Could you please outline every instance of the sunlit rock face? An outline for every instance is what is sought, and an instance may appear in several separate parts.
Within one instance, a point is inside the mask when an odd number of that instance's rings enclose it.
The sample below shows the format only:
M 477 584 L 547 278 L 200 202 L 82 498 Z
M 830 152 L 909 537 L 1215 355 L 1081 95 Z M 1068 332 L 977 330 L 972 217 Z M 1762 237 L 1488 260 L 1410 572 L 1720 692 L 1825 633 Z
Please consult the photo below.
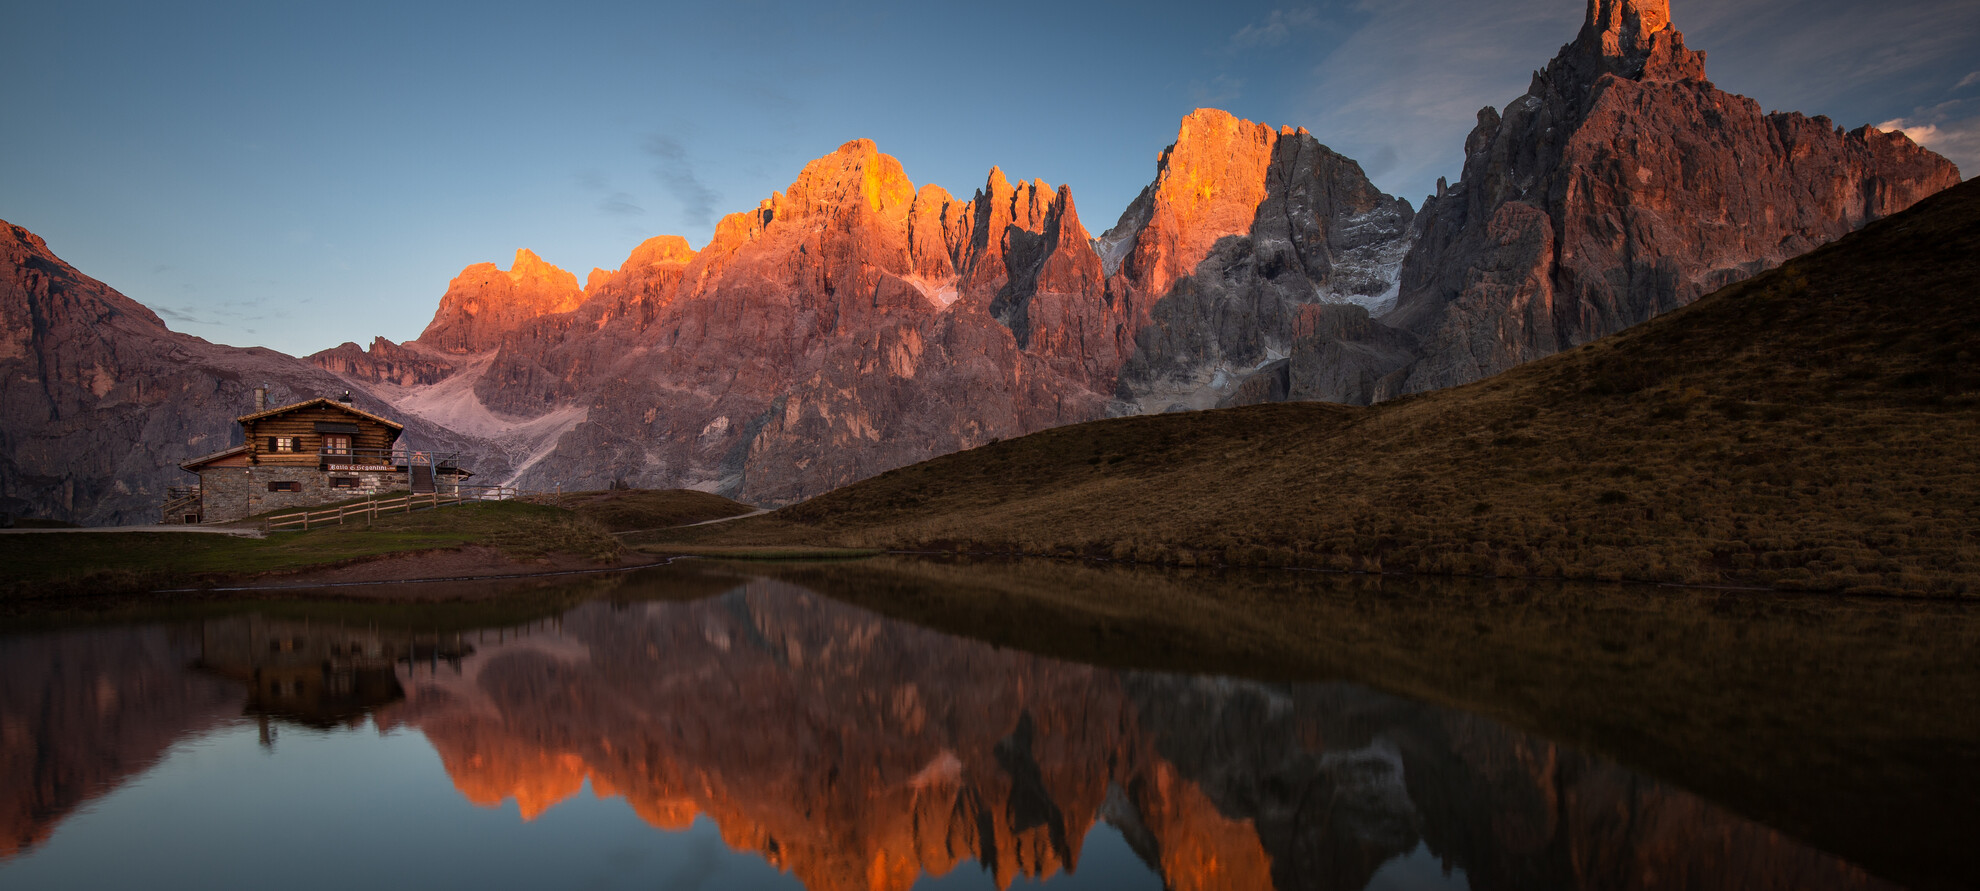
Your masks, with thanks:
M 1704 54 L 1686 49 L 1664 2 L 1592 0 L 1582 32 L 1504 110 L 1484 109 L 1468 140 L 1462 180 L 1425 203 L 1417 224 L 1421 234 L 1405 265 L 1397 309 L 1381 320 L 1416 337 L 1420 358 L 1372 387 L 1370 399 L 1464 383 L 1620 330 L 1796 256 L 1959 182 L 1955 166 L 1902 136 L 1866 127 L 1844 134 L 1826 118 L 1763 112 L 1757 102 L 1717 90 L 1705 79 Z M 1359 342 L 1350 334 L 1330 338 L 1336 346 Z M 1295 380 L 1294 396 L 1308 392 Z
M 1414 211 L 1304 130 L 1270 127 L 1207 108 L 1189 114 L 1157 161 L 1155 178 L 1106 233 L 1091 237 L 1067 188 L 1009 178 L 996 168 L 968 199 L 910 181 L 897 161 L 860 139 L 808 164 L 788 189 L 723 220 L 700 252 L 677 237 L 649 239 L 617 271 L 594 271 L 586 285 L 523 252 L 508 273 L 483 263 L 457 277 L 427 333 L 403 350 L 340 348 L 314 360 L 361 383 L 392 383 L 394 403 L 437 420 L 481 412 L 472 434 L 507 442 L 525 488 L 592 488 L 615 484 L 709 489 L 757 504 L 786 504 L 908 463 L 1045 428 L 1115 415 L 1285 400 L 1367 402 L 1471 381 L 1633 325 L 1818 246 L 1958 181 L 1953 165 L 1895 133 L 1837 131 L 1827 119 L 1763 113 L 1754 102 L 1716 90 L 1660 2 L 1591 0 L 1583 29 L 1510 106 L 1484 110 L 1467 142 L 1463 177 Z M 422 366 L 405 351 L 453 361 Z
M 426 334 L 405 348 L 424 355 L 460 354 L 461 381 L 446 382 L 500 422 L 567 413 L 518 481 L 529 487 L 589 488 L 612 483 L 714 489 L 759 503 L 790 501 L 931 456 L 1049 427 L 1103 417 L 1144 308 L 1109 297 L 1101 262 L 1068 191 L 1039 181 L 1013 183 L 995 168 L 972 198 L 958 200 L 936 186 L 915 187 L 896 160 L 861 139 L 807 165 L 788 189 L 720 222 L 710 243 L 697 253 L 680 237 L 662 236 L 640 245 L 617 271 L 596 271 L 574 305 L 575 279 L 520 253 L 515 271 L 472 267 L 454 282 Z M 320 364 L 366 381 L 409 379 L 393 352 L 341 350 L 312 357 Z M 434 387 L 415 383 L 400 401 L 411 412 L 436 403 L 457 414 L 458 398 L 424 398 Z
M 722 221 L 699 253 L 673 236 L 646 241 L 615 271 L 595 271 L 575 308 L 557 312 L 575 280 L 533 273 L 528 282 L 558 281 L 550 297 L 527 298 L 506 272 L 474 266 L 454 283 L 426 334 L 403 348 L 329 351 L 312 359 L 363 381 L 406 385 L 409 412 L 435 402 L 401 354 L 463 356 L 452 365 L 472 380 L 447 382 L 504 419 L 570 415 L 538 453 L 520 458 L 524 487 L 590 488 L 616 483 L 712 489 L 760 504 L 792 501 L 938 454 L 1135 408 L 1117 397 L 1167 406 L 1173 395 L 1135 396 L 1136 381 L 1161 380 L 1207 406 L 1226 396 L 1238 378 L 1227 370 L 1280 355 L 1296 335 L 1297 306 L 1335 299 L 1384 299 L 1410 216 L 1407 205 L 1376 192 L 1353 163 L 1326 150 L 1302 131 L 1277 130 L 1206 109 L 1187 117 L 1159 164 L 1157 179 L 1106 237 L 1091 236 L 1068 187 L 1011 179 L 996 167 L 968 199 L 910 181 L 897 161 L 861 139 L 807 165 L 788 189 Z M 1193 269 L 1213 264 L 1226 269 L 1213 283 L 1191 286 Z
M 271 349 L 224 346 L 170 330 L 154 312 L 63 262 L 38 235 L 0 220 L 0 512 L 104 525 L 156 522 L 166 487 L 196 483 L 178 464 L 239 443 L 236 417 L 254 410 L 253 388 L 266 384 L 271 406 L 354 391 L 357 408 L 394 415 L 387 403 L 362 384 Z M 417 418 L 405 418 L 409 434 L 425 448 L 481 454 L 478 442 Z M 490 455 L 470 467 L 500 475 L 507 471 L 499 456 Z
M 377 383 L 388 383 L 403 387 L 413 387 L 436 383 L 453 373 L 456 365 L 446 357 L 423 352 L 412 346 L 397 344 L 382 337 L 376 337 L 368 350 L 351 342 L 306 357 L 314 365 L 342 376 Z
M 431 741 L 463 796 L 485 807 L 512 801 L 531 820 L 583 788 L 622 798 L 658 829 L 679 830 L 706 816 L 731 848 L 754 852 L 815 890 L 910 888 L 920 877 L 981 868 L 1000 886 L 1080 870 L 1081 842 L 1099 821 L 1113 826 L 1168 887 L 1183 889 L 1361 889 L 1393 859 L 1425 848 L 1477 888 L 1884 888 L 1858 869 L 1671 787 L 1480 718 L 1337 684 L 1292 686 L 1098 669 L 970 642 L 895 622 L 776 583 L 759 582 L 695 603 L 590 604 L 530 633 L 482 637 L 458 670 L 401 666 L 405 700 L 377 712 L 380 728 L 415 727 Z
M 502 270 L 492 263 L 478 263 L 467 267 L 451 282 L 432 321 L 418 339 L 421 344 L 450 353 L 460 354 L 480 352 L 499 344 L 501 337 L 532 318 L 571 311 L 581 302 L 584 295 L 573 274 L 545 262 L 527 249 L 519 249 L 509 270 Z
M 1397 270 L 1409 245 L 1410 205 L 1376 190 L 1356 163 L 1328 149 L 1303 129 L 1277 129 L 1201 108 L 1183 120 L 1176 142 L 1159 159 L 1157 178 L 1098 242 L 1119 271 L 1110 282 L 1112 292 L 1153 308 L 1116 385 L 1122 411 L 1151 412 L 1262 400 L 1237 392 L 1247 376 L 1286 359 L 1310 317 L 1351 309 L 1362 317 L 1393 305 Z M 1343 356 L 1343 373 L 1359 377 L 1357 363 Z M 1343 394 L 1318 394 L 1320 398 L 1346 398 Z

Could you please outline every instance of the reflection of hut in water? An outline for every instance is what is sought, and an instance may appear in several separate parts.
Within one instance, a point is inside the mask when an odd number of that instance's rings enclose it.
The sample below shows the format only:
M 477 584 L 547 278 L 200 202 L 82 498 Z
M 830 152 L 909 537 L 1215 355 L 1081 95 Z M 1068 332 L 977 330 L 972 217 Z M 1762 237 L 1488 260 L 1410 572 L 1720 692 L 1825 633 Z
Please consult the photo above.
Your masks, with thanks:
M 458 671 L 463 657 L 474 650 L 458 633 L 423 633 L 298 620 L 274 619 L 254 614 L 205 621 L 198 668 L 245 683 L 250 690 L 244 713 L 251 716 L 282 719 L 321 729 L 356 725 L 373 710 L 404 697 L 395 670 L 399 664 L 437 671 L 443 662 Z

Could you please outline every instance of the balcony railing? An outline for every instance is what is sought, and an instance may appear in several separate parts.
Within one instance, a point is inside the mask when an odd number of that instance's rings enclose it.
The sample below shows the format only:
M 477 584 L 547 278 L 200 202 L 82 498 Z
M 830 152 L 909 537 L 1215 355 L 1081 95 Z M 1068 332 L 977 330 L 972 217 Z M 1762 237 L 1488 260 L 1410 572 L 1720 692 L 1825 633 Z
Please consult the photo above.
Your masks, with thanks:
M 343 449 L 321 449 L 317 454 L 320 462 L 326 466 L 348 465 L 353 466 L 399 468 L 405 467 L 410 454 L 404 450 L 388 449 L 367 449 L 345 448 Z
M 443 472 L 457 467 L 458 452 L 437 453 L 419 450 L 389 449 L 322 449 L 315 453 L 320 463 L 327 467 L 337 465 L 353 465 L 371 467 L 389 467 L 399 471 L 411 465 L 431 466 Z

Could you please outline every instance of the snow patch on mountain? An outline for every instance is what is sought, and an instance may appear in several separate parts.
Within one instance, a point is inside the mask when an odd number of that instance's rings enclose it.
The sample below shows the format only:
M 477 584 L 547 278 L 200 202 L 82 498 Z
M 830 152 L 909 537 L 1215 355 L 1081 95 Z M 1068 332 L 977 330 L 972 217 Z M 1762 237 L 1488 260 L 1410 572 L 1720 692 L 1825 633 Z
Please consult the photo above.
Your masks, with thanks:
M 1288 354 L 1283 348 L 1267 347 L 1261 360 L 1248 365 L 1240 365 L 1222 357 L 1197 365 L 1185 376 L 1167 377 L 1139 388 L 1132 399 L 1110 402 L 1109 416 L 1114 417 L 1213 409 L 1233 393 L 1246 378 L 1274 362 L 1287 358 Z
M 1403 237 L 1393 237 L 1398 225 L 1396 211 L 1385 207 L 1349 217 L 1340 233 L 1343 241 L 1353 246 L 1337 254 L 1333 271 L 1326 287 L 1315 287 L 1314 298 L 1317 303 L 1359 305 L 1378 318 L 1394 308 L 1399 292 L 1401 267 L 1415 241 L 1413 233 Z
M 372 385 L 371 389 L 392 405 L 394 409 L 464 435 L 487 441 L 505 454 L 513 469 L 503 485 L 512 484 L 530 467 L 549 455 L 562 435 L 588 418 L 589 407 L 581 405 L 566 406 L 533 418 L 511 416 L 488 409 L 475 392 L 475 385 L 492 365 L 497 355 L 490 351 L 439 383 L 417 387 L 402 387 L 387 383 Z

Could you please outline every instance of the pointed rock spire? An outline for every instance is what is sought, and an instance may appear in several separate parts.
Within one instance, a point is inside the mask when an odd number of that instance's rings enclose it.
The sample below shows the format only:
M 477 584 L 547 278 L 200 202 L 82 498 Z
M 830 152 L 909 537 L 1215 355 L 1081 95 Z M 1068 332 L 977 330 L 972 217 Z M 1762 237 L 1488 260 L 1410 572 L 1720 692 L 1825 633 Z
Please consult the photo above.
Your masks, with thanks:
M 1586 21 L 1573 47 L 1584 64 L 1592 63 L 1592 70 L 1585 72 L 1590 80 L 1604 73 L 1652 81 L 1704 80 L 1705 53 L 1685 48 L 1682 35 L 1672 23 L 1668 0 L 1588 0 Z

